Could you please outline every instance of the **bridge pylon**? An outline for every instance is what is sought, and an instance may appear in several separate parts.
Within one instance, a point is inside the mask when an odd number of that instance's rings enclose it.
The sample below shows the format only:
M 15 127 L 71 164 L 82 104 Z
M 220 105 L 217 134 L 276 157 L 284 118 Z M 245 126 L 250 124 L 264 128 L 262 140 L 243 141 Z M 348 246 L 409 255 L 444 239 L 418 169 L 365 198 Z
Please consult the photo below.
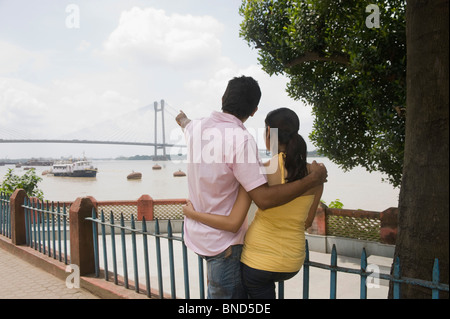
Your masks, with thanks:
M 170 156 L 166 154 L 166 149 L 165 144 L 166 146 L 165 137 L 165 128 L 164 111 L 165 101 L 162 99 L 160 103 L 158 108 L 158 102 L 154 101 L 155 119 L 155 124 L 154 145 L 154 155 L 153 159 L 156 160 L 169 160 Z M 162 145 L 158 145 L 158 113 L 161 112 L 162 134 Z M 160 155 L 158 153 L 158 149 L 162 149 L 164 154 Z

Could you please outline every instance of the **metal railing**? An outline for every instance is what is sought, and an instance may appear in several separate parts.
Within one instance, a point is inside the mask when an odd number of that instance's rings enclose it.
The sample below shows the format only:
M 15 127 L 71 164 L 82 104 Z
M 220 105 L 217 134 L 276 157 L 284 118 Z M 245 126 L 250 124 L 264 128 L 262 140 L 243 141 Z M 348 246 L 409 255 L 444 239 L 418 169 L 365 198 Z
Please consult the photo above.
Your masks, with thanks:
M 189 274 L 188 251 L 184 243 L 183 235 L 173 235 L 171 220 L 162 221 L 154 220 L 154 231 L 147 230 L 147 221 L 137 222 L 132 218 L 130 226 L 125 226 L 123 215 L 118 222 L 114 221 L 114 215 L 110 214 L 110 220 L 106 221 L 102 211 L 98 219 L 96 213 L 94 209 L 90 220 L 100 227 L 100 233 L 97 227 L 93 227 L 94 234 L 96 277 L 100 276 L 100 265 L 99 238 L 101 238 L 102 244 L 104 271 L 105 280 L 109 280 L 109 263 L 112 259 L 114 284 L 119 284 L 118 278 L 116 232 L 120 233 L 120 238 L 122 250 L 122 264 L 123 284 L 126 288 L 130 287 L 128 274 L 127 247 L 127 233 L 131 235 L 132 272 L 134 276 L 133 286 L 136 292 L 144 291 L 150 297 L 155 295 L 151 293 L 149 257 L 151 250 L 148 245 L 148 237 L 153 237 L 155 241 L 154 252 L 156 256 L 156 267 L 158 287 L 158 298 L 165 298 L 163 286 L 163 268 L 169 271 L 170 285 L 170 294 L 167 298 L 177 298 L 176 288 L 175 261 L 174 246 L 174 242 L 180 242 L 182 255 L 182 272 L 184 287 L 184 298 L 188 300 L 191 296 Z M 309 299 L 310 278 L 309 274 L 312 267 L 330 271 L 330 299 L 336 299 L 337 293 L 337 273 L 341 272 L 360 276 L 360 299 L 367 299 L 367 293 L 368 281 L 377 280 L 387 280 L 393 282 L 393 299 L 400 299 L 400 290 L 401 284 L 409 284 L 421 286 L 431 289 L 433 298 L 439 298 L 440 291 L 449 291 L 449 286 L 439 282 L 439 264 L 437 258 L 435 262 L 432 281 L 421 280 L 402 277 L 400 270 L 400 261 L 397 257 L 394 263 L 394 275 L 380 273 L 368 267 L 366 250 L 362 249 L 360 269 L 337 266 L 337 252 L 334 244 L 332 250 L 330 264 L 319 263 L 310 260 L 309 255 L 308 243 L 306 240 L 306 256 L 303 268 L 303 299 Z M 197 256 L 198 262 L 199 298 L 204 299 L 205 284 L 203 260 Z M 139 283 L 139 265 L 138 261 L 139 251 L 144 260 L 145 284 L 141 289 Z M 161 240 L 167 240 L 169 264 L 163 267 L 161 249 L 162 251 Z M 108 256 L 106 229 L 110 227 L 111 239 L 111 260 Z M 278 298 L 284 299 L 284 282 L 279 282 L 278 287 Z M 143 246 L 141 250 L 137 248 L 137 235 L 142 235 Z M 167 233 L 161 233 L 160 227 L 161 222 L 167 223 Z M 140 222 L 139 228 L 135 225 Z
M 330 264 L 329 265 L 321 263 L 310 261 L 309 256 L 308 242 L 306 239 L 306 256 L 303 268 L 304 275 L 303 288 L 303 299 L 309 299 L 309 273 L 310 267 L 313 267 L 328 270 L 330 271 L 330 299 L 336 299 L 337 289 L 337 273 L 340 272 L 358 275 L 360 276 L 360 299 L 367 299 L 367 290 L 368 286 L 377 284 L 380 280 L 387 280 L 393 282 L 393 299 L 400 299 L 401 284 L 408 284 L 421 286 L 432 290 L 432 299 L 439 299 L 440 291 L 449 292 L 449 285 L 440 283 L 439 280 L 440 276 L 439 263 L 438 259 L 434 260 L 432 275 L 432 281 L 408 278 L 401 275 L 400 259 L 397 257 L 394 262 L 393 267 L 394 271 L 393 275 L 383 274 L 376 270 L 371 271 L 372 267 L 368 267 L 367 254 L 363 247 L 360 262 L 360 269 L 344 267 L 339 267 L 337 263 L 338 253 L 334 244 L 332 248 Z M 369 277 L 372 282 L 368 282 Z
M 27 246 L 31 247 L 42 253 L 67 264 L 68 264 L 68 226 L 69 218 L 65 204 L 60 205 L 59 203 L 34 201 L 26 198 L 23 206 L 25 215 L 25 222 L 26 242 Z
M 183 234 L 173 234 L 172 220 L 166 220 L 142 221 L 136 221 L 132 215 L 130 225 L 126 227 L 123 214 L 119 221 L 115 221 L 114 214 L 110 213 L 109 220 L 105 220 L 105 214 L 101 210 L 99 218 L 93 208 L 92 217 L 87 219 L 95 223 L 93 228 L 95 265 L 95 273 L 96 277 L 104 276 L 106 281 L 112 280 L 116 285 L 120 284 L 127 288 L 133 287 L 136 292 L 144 292 L 148 297 L 171 298 L 177 298 L 175 262 L 177 255 L 174 251 L 174 246 L 176 242 L 180 243 L 182 272 L 184 289 L 184 299 L 191 299 L 191 289 L 188 256 L 188 250 L 184 243 Z M 204 299 L 205 295 L 203 258 L 196 256 L 198 263 L 198 286 L 195 291 L 199 293 L 199 299 Z M 155 279 L 158 287 L 156 293 L 152 293 L 151 272 L 151 267 L 157 275 Z M 164 284 L 168 282 L 164 278 L 163 270 L 168 271 L 170 290 L 170 296 L 164 292 Z M 168 264 L 163 259 L 161 240 L 167 240 L 167 251 Z M 144 269 L 144 279 L 145 285 L 140 285 L 139 267 Z M 133 282 L 129 278 L 129 261 L 127 257 L 131 257 Z M 142 248 L 138 250 L 137 239 L 138 235 L 142 236 Z M 156 264 L 150 265 L 150 253 L 154 253 Z M 153 249 L 148 245 L 151 237 L 153 241 Z M 131 247 L 129 247 L 130 240 L 126 237 L 131 235 Z M 121 254 L 117 253 L 119 245 L 121 249 Z M 138 262 L 138 257 L 141 257 L 141 263 Z M 99 269 L 102 262 L 103 270 Z M 161 230 L 162 225 L 167 229 Z M 109 270 L 112 263 L 112 272 Z M 131 250 L 130 256 L 127 249 Z M 121 268 L 117 263 L 121 262 Z
M 11 226 L 10 201 L 10 197 L 5 194 L 4 192 L 0 193 L 0 234 L 8 238 L 11 238 Z

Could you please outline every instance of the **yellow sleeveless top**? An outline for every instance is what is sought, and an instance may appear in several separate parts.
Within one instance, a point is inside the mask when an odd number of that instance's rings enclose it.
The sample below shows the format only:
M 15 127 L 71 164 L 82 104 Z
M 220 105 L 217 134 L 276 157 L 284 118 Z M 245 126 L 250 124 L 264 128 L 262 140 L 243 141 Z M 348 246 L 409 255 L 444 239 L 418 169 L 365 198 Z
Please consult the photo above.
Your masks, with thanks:
M 265 210 L 258 209 L 253 220 L 246 234 L 241 258 L 241 262 L 252 268 L 262 270 L 274 272 L 293 272 L 297 271 L 302 267 L 305 257 L 305 222 L 314 199 L 314 195 L 301 196 L 284 205 Z M 285 184 L 284 167 L 284 153 L 279 153 L 278 157 L 281 173 L 281 183 Z

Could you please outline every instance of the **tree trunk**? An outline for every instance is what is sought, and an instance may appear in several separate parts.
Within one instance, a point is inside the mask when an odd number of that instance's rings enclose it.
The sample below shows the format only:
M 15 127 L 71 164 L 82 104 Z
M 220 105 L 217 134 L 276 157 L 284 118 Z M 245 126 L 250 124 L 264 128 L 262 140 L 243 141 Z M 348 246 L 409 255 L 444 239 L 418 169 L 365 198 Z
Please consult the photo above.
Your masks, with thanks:
M 407 0 L 407 87 L 406 132 L 404 166 L 399 203 L 399 231 L 396 245 L 395 256 L 400 258 L 402 276 L 427 280 L 431 281 L 433 263 L 435 258 L 439 259 L 441 282 L 448 284 L 449 270 L 449 75 L 449 19 L 448 0 Z M 432 292 L 428 289 L 404 284 L 401 288 L 401 298 L 430 298 Z M 448 293 L 441 293 L 441 297 L 448 298 Z M 392 285 L 389 293 L 392 297 Z

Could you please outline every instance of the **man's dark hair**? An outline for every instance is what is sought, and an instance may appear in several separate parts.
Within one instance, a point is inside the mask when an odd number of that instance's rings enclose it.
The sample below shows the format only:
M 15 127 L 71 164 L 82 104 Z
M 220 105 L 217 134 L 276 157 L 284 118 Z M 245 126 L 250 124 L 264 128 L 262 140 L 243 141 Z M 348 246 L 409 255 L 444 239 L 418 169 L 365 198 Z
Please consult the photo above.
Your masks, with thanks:
M 260 88 L 256 80 L 251 77 L 242 76 L 240 77 L 236 77 L 230 80 L 222 99 L 222 111 L 233 115 L 242 120 L 248 118 L 256 109 L 259 103 L 261 96 Z

